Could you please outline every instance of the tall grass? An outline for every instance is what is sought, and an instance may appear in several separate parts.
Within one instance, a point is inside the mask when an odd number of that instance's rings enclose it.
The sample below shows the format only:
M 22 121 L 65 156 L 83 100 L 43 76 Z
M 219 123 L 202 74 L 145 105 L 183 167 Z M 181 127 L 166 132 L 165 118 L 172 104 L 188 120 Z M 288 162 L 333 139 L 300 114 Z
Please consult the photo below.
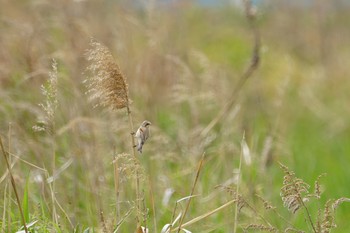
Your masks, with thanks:
M 27 199 L 25 219 L 29 217 L 28 232 L 126 232 L 137 229 L 159 232 L 166 226 L 173 232 L 181 228 L 196 232 L 230 232 L 236 226 L 236 232 L 285 230 L 347 232 L 350 228 L 348 220 L 349 204 L 337 205 L 349 196 L 347 185 L 350 176 L 346 156 L 349 152 L 348 64 L 349 40 L 347 8 L 325 3 L 324 8 L 310 4 L 308 9 L 275 2 L 255 9 L 227 7 L 204 8 L 188 2 L 174 1 L 168 5 L 159 7 L 157 0 L 143 3 L 150 4 L 147 11 L 128 1 L 109 2 L 85 1 L 32 2 L 24 1 L 7 1 L 2 3 L 0 25 L 0 130 L 4 144 L 12 158 L 11 167 L 19 198 Z M 10 185 L 5 160 L 0 163 L 0 224 L 3 232 L 20 231 L 23 224 L 14 192 L 9 196 Z M 152 134 L 145 146 L 143 155 L 134 154 L 134 126 L 145 119 L 152 121 Z M 57 104 L 52 121 L 46 121 L 46 111 L 38 103 L 46 104 L 47 97 L 40 90 L 41 84 L 48 88 L 53 73 L 57 78 Z M 312 184 L 322 172 L 329 174 L 319 179 L 320 198 L 312 197 L 308 202 L 303 199 L 309 194 L 315 194 L 312 186 L 301 186 L 310 193 L 288 193 L 300 176 L 305 184 Z M 92 103 L 102 105 L 94 108 L 85 94 L 87 88 L 82 82 L 95 69 L 95 77 L 107 78 L 105 83 L 91 83 L 90 89 L 100 86 L 105 92 L 90 92 L 98 98 Z M 245 131 L 245 147 L 249 150 L 250 164 L 240 158 L 242 150 L 241 137 Z M 205 156 L 195 187 L 191 193 L 201 155 Z M 278 161 L 288 166 L 289 176 L 294 178 L 283 184 L 287 169 L 280 169 Z M 32 125 L 49 129 L 42 132 L 33 132 Z M 92 64 L 98 65 L 83 74 L 83 69 Z M 5 136 L 10 121 L 12 127 L 7 140 Z M 86 48 L 94 60 L 86 61 Z M 52 57 L 57 61 L 56 72 L 52 67 Z M 90 37 L 96 38 L 94 44 L 90 45 Z M 286 195 L 281 199 L 282 186 Z M 48 123 L 54 123 L 53 131 Z

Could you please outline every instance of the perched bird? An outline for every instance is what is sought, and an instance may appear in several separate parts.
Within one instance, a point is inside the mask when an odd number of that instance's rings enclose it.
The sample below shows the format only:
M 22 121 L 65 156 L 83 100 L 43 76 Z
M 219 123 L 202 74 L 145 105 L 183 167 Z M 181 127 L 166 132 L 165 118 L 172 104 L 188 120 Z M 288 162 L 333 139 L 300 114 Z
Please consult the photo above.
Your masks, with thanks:
M 149 121 L 145 120 L 140 126 L 137 131 L 135 135 L 135 137 L 137 140 L 137 144 L 136 146 L 138 151 L 142 154 L 142 148 L 144 144 L 148 138 L 150 134 L 150 131 L 149 126 L 152 124 Z

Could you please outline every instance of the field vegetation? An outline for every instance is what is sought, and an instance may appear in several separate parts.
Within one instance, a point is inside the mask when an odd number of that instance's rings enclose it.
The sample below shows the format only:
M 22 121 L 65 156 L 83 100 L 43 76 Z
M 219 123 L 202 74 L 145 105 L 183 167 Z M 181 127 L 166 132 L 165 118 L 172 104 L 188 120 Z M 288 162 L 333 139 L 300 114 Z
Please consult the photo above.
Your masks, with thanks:
M 343 1 L 316 1 L 300 5 L 275 0 L 254 7 L 246 0 L 240 7 L 219 3 L 211 7 L 191 1 L 107 1 L 75 0 L 55 1 L 3 0 L 0 9 L 0 226 L 1 232 L 180 232 L 226 232 L 350 232 L 349 180 L 350 130 L 350 26 L 349 5 Z M 151 135 L 144 146 L 142 155 L 135 150 L 133 134 L 145 119 L 151 122 Z

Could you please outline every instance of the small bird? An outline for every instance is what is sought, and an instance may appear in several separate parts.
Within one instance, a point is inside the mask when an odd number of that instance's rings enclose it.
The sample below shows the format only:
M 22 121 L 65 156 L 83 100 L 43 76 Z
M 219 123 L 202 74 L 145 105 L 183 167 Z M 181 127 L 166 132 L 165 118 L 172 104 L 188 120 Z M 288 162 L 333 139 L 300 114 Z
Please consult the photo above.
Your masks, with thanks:
M 138 151 L 142 154 L 142 148 L 144 144 L 148 138 L 150 134 L 150 131 L 149 126 L 152 124 L 149 121 L 145 120 L 140 126 L 137 131 L 135 135 L 135 139 L 136 138 L 138 143 L 137 146 L 136 145 Z

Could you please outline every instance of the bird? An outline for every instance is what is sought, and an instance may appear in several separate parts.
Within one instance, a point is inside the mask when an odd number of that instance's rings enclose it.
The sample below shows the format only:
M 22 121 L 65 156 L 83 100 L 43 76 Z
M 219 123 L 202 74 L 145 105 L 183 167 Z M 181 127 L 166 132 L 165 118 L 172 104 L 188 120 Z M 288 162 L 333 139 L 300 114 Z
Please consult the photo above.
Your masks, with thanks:
M 142 154 L 142 148 L 144 144 L 149 137 L 150 135 L 150 131 L 149 126 L 152 124 L 149 121 L 145 120 L 140 126 L 136 132 L 135 137 L 137 139 L 137 143 L 136 147 L 140 154 Z

